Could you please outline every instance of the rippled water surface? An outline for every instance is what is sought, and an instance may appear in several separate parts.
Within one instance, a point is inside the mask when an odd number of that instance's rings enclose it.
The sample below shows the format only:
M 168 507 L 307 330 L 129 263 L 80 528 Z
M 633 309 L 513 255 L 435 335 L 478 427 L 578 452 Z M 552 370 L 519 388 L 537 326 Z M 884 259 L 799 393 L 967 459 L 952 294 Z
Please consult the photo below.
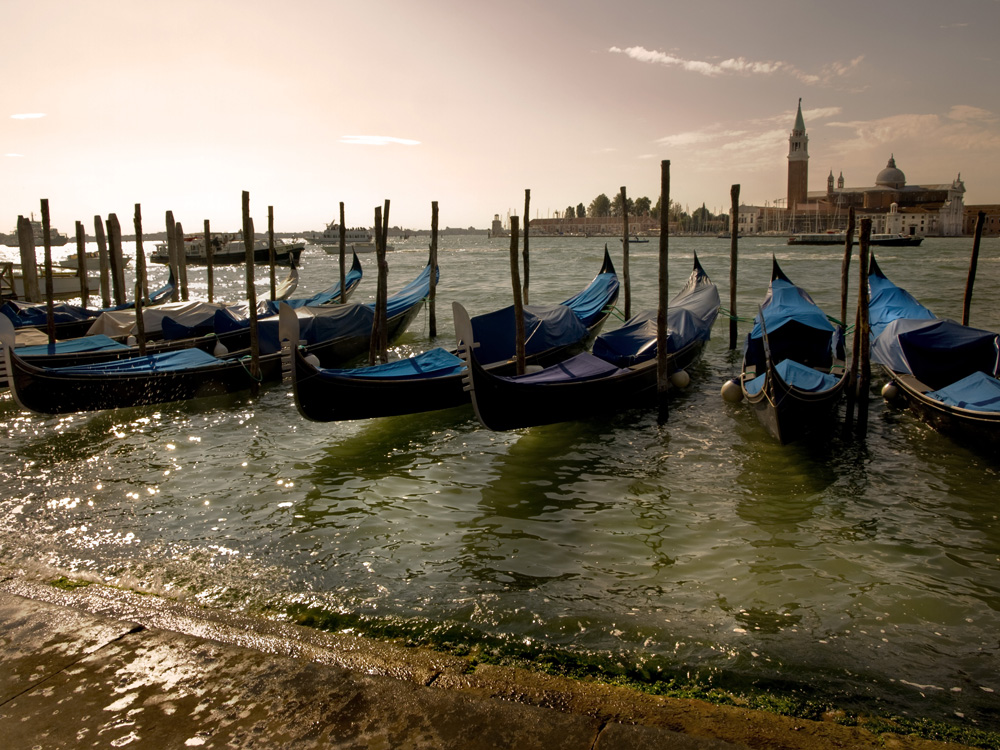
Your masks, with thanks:
M 502 434 L 480 428 L 470 408 L 396 418 L 336 424 L 311 423 L 299 417 L 286 387 L 267 387 L 259 397 L 238 396 L 114 412 L 47 417 L 21 412 L 6 393 L 0 399 L 0 423 L 6 446 L 0 472 L 0 553 L 5 564 L 160 592 L 231 610 L 280 612 L 293 603 L 423 628 L 460 625 L 469 633 L 567 650 L 645 673 L 697 675 L 720 684 L 742 680 L 837 704 L 1000 728 L 1000 528 L 997 489 L 999 458 L 959 446 L 874 397 L 867 438 L 853 441 L 837 431 L 805 444 L 779 446 L 766 435 L 746 406 L 723 403 L 718 389 L 739 370 L 739 356 L 728 351 L 728 322 L 722 318 L 687 391 L 673 395 L 665 425 L 645 411 Z M 447 236 L 442 242 L 437 341 L 431 342 L 424 312 L 396 348 L 400 355 L 454 342 L 449 303 L 460 299 L 474 315 L 509 303 L 509 241 Z M 829 315 L 839 316 L 840 249 L 790 248 L 778 238 L 740 241 L 738 313 L 749 319 L 764 294 L 773 252 L 791 279 L 808 289 Z M 918 250 L 877 249 L 882 270 L 940 315 L 960 319 L 972 240 L 927 239 Z M 600 266 L 604 240 L 532 238 L 531 301 L 560 302 L 587 284 Z M 671 238 L 671 292 L 683 285 L 695 250 L 729 306 L 729 240 Z M 1000 241 L 983 241 L 971 323 L 1000 330 Z M 655 305 L 657 244 L 632 245 L 633 312 Z M 399 289 L 425 264 L 425 238 L 402 241 L 390 255 L 390 291 Z M 311 246 L 305 252 L 299 293 L 310 294 L 328 286 L 338 274 L 332 257 Z M 241 296 L 242 268 L 216 272 L 227 297 Z M 356 301 L 374 298 L 374 266 L 369 255 Z M 205 295 L 204 270 L 190 269 L 194 295 Z M 621 272 L 619 241 L 608 241 Z

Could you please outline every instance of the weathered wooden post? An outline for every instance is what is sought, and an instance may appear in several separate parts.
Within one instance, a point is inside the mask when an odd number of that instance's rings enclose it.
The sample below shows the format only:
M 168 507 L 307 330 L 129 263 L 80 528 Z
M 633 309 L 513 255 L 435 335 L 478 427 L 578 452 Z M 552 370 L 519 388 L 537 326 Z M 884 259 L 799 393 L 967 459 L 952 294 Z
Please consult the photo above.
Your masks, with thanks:
M 134 220 L 136 252 L 135 314 L 136 316 L 137 340 L 140 353 L 143 357 L 146 353 L 146 339 L 143 312 L 146 296 L 144 292 L 145 282 L 145 261 L 143 247 L 141 209 L 140 203 L 135 203 Z M 117 228 L 118 234 L 120 239 L 120 228 Z M 115 224 L 117 227 L 117 221 L 115 217 Z
M 115 305 L 121 305 L 125 303 L 127 296 L 124 277 L 124 260 L 122 248 L 122 236 L 120 224 L 115 213 L 108 215 L 107 224 L 107 230 L 109 246 L 109 261 L 111 270 L 112 288 Z
M 669 275 L 668 269 L 669 231 L 669 213 L 665 208 L 669 206 L 670 186 L 670 160 L 662 160 L 661 165 L 661 205 L 659 251 L 657 326 L 657 385 L 658 421 L 662 423 L 668 418 L 668 403 L 667 394 L 669 387 L 669 374 L 667 370 L 667 342 Z
M 853 251 L 853 238 L 855 231 L 855 224 L 856 220 L 855 207 L 851 206 L 848 212 L 848 222 L 845 240 L 844 255 L 842 265 L 840 322 L 846 331 L 847 325 L 847 308 L 849 289 L 849 273 L 851 258 Z M 867 277 L 863 282 L 867 288 Z
M 855 340 L 860 342 L 859 369 L 856 385 L 856 393 L 858 413 L 858 431 L 863 434 L 867 430 L 870 383 L 871 376 L 870 367 L 870 322 L 868 283 L 868 272 L 870 247 L 871 219 L 865 217 L 861 224 L 861 233 L 859 245 L 859 271 L 858 308 Z
M 273 206 L 268 206 L 268 241 L 269 265 L 270 299 L 274 301 L 276 294 L 276 254 L 274 236 L 274 217 Z M 294 262 L 290 257 L 290 264 L 294 267 Z
M 529 236 L 530 214 L 530 189 L 526 189 L 525 194 L 524 215 L 525 219 L 523 229 L 523 251 L 522 253 L 524 270 L 523 287 L 523 304 L 529 304 L 529 279 L 530 275 L 529 252 Z
M 204 237 L 204 242 L 206 250 L 206 264 L 208 295 L 208 302 L 214 303 L 214 247 L 211 240 L 210 220 L 205 218 L 203 227 Z
M 44 265 L 47 317 L 47 331 L 50 345 L 55 343 L 54 298 L 54 290 L 52 274 L 51 239 L 51 234 L 48 199 L 41 199 L 41 208 L 43 232 L 44 256 Z
M 387 265 L 385 261 L 385 246 L 386 240 L 383 228 L 386 224 L 381 207 L 375 207 L 375 236 L 377 275 L 377 283 L 375 309 L 369 353 L 369 365 L 387 361 L 383 340 L 387 338 L 386 328 L 387 324 L 386 314 L 387 294 Z M 389 203 L 387 200 L 385 207 L 387 212 Z
M 730 233 L 731 237 L 730 260 L 730 299 L 729 350 L 735 350 L 738 342 L 737 297 L 738 242 L 739 224 L 739 199 L 741 186 L 735 183 L 731 188 L 731 219 Z
M 187 262 L 186 255 L 186 247 L 183 228 L 181 222 L 176 222 L 175 229 L 175 240 L 177 248 L 177 259 L 180 278 L 181 295 L 181 300 L 186 302 L 189 298 L 188 289 Z
M 18 216 L 17 224 L 18 238 L 22 271 L 22 283 L 26 301 L 36 303 L 43 300 L 39 286 L 34 234 L 30 219 L 22 216 Z
M 514 300 L 516 374 L 524 374 L 526 366 L 525 343 L 525 331 L 518 259 L 517 255 L 519 228 L 519 220 L 517 216 L 510 216 L 510 225 L 511 238 L 510 247 L 510 266 Z
M 977 220 L 975 230 L 973 247 L 964 298 L 962 324 L 968 327 L 970 318 L 971 304 L 974 283 L 977 270 L 978 259 L 980 246 L 986 215 L 984 211 L 978 211 Z
M 81 303 L 82 307 L 87 308 L 89 304 L 89 289 L 87 268 L 86 245 L 86 237 L 82 222 L 76 220 L 77 268 L 77 272 L 80 278 L 81 298 Z
M 182 286 L 182 281 L 180 275 L 178 258 L 181 251 L 178 250 L 178 246 L 176 234 L 176 224 L 171 210 L 165 212 L 165 219 L 167 239 L 168 262 L 169 273 L 175 278 L 175 284 L 171 294 L 171 302 L 178 302 L 180 299 L 180 290 Z
M 624 293 L 624 316 L 626 320 L 631 319 L 631 298 L 630 279 L 629 256 L 630 251 L 629 236 L 629 222 L 627 210 L 627 203 L 626 186 L 621 186 L 620 191 L 623 213 L 623 264 L 622 269 L 623 273 Z
M 95 236 L 98 247 L 98 251 L 100 274 L 100 289 L 103 309 L 111 306 L 110 285 L 110 280 L 109 276 L 110 272 L 109 257 L 104 229 L 104 224 L 99 215 L 94 215 Z
M 340 273 L 340 303 L 345 304 L 347 300 L 346 279 L 346 238 L 345 215 L 345 207 L 342 201 L 339 204 L 339 251 Z
M 432 201 L 432 213 L 431 232 L 430 255 L 429 260 L 431 271 L 429 297 L 429 335 L 433 338 L 437 336 L 436 323 L 436 291 L 438 260 L 438 201 Z
M 249 210 L 249 191 L 242 191 L 242 216 L 245 256 L 247 296 L 250 321 L 250 348 L 251 358 L 250 373 L 253 380 L 251 392 L 255 397 L 259 391 L 259 383 L 261 378 L 260 363 L 260 353 L 257 318 L 257 304 L 255 282 L 254 259 L 254 225 Z
M 386 198 L 384 205 L 382 231 L 382 252 L 379 261 L 379 267 L 382 280 L 381 287 L 382 300 L 380 313 L 381 319 L 380 339 L 379 340 L 380 358 L 383 363 L 388 362 L 388 335 L 387 312 L 387 300 L 388 294 L 387 287 L 388 267 L 386 258 L 389 218 L 390 201 Z

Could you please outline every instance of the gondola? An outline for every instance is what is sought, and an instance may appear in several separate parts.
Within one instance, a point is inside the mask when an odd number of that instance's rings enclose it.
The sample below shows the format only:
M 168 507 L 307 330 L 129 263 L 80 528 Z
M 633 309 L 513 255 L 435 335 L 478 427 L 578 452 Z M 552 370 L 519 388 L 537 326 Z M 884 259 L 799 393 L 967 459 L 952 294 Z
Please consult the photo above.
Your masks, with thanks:
M 480 364 L 476 336 L 465 308 L 456 302 L 454 308 L 456 335 L 461 342 L 460 350 L 467 367 L 466 379 L 478 420 L 490 430 L 509 430 L 605 415 L 627 408 L 653 403 L 657 392 L 657 310 L 646 311 L 630 319 L 622 327 L 597 337 L 591 353 L 582 353 L 555 365 L 522 375 L 504 376 L 492 373 Z M 668 305 L 666 338 L 668 375 L 679 375 L 700 356 L 719 311 L 720 301 L 718 290 L 695 256 L 693 270 L 684 288 Z
M 872 257 L 869 270 L 869 306 L 872 336 L 871 359 L 890 380 L 882 391 L 887 400 L 904 403 L 919 416 L 941 432 L 970 445 L 998 454 L 1000 443 L 1000 338 L 997 333 L 962 325 L 952 320 L 940 319 L 907 292 L 890 281 Z
M 751 405 L 759 420 L 781 444 L 794 441 L 813 429 L 822 429 L 845 389 L 849 376 L 845 363 L 843 328 L 839 325 L 834 326 L 806 292 L 788 279 L 774 258 L 770 286 L 745 343 L 740 385 L 743 395 Z
M 461 376 L 463 365 L 456 351 L 435 348 L 419 355 L 385 364 L 347 370 L 318 367 L 306 360 L 305 351 L 291 352 L 296 407 L 304 418 L 321 422 L 402 415 L 450 408 L 469 403 L 469 395 L 463 391 Z M 528 333 L 527 360 L 530 364 L 542 366 L 556 363 L 584 349 L 603 326 L 618 296 L 619 281 L 606 247 L 603 262 L 597 275 L 585 289 L 559 305 L 548 306 L 530 305 L 525 307 L 525 328 Z M 473 318 L 473 328 L 482 335 L 489 335 L 494 346 L 481 356 L 489 369 L 500 372 L 514 372 L 514 310 L 508 307 Z M 296 321 L 283 311 L 287 325 L 295 325 Z
M 92 309 L 64 303 L 53 304 L 53 318 L 55 326 L 55 337 L 59 340 L 83 336 L 93 324 L 96 318 L 107 312 L 134 310 L 135 302 L 126 302 L 121 305 L 104 308 Z M 31 329 L 46 330 L 48 323 L 48 303 L 24 303 L 8 299 L 0 308 L 0 313 L 9 318 L 16 329 Z M 146 305 L 158 305 L 167 302 L 175 291 L 176 283 L 171 270 L 167 283 L 149 295 Z
M 279 380 L 281 376 L 281 343 L 276 318 L 259 320 L 260 370 L 258 377 L 251 376 L 249 352 L 243 349 L 216 356 L 197 347 L 118 359 L 113 361 L 59 368 L 37 367 L 21 358 L 13 346 L 13 328 L 7 319 L 0 319 L 0 340 L 3 344 L 11 390 L 18 404 L 29 410 L 49 414 L 98 410 L 155 404 L 246 390 L 261 382 Z M 375 311 L 372 305 L 346 304 L 321 307 L 283 308 L 306 322 L 296 344 L 304 342 L 307 353 L 331 364 L 344 364 L 369 348 Z M 428 265 L 413 282 L 388 300 L 387 330 L 390 341 L 402 333 L 418 313 L 429 291 L 430 271 Z
M 215 315 L 223 306 L 201 302 L 171 303 L 162 301 L 161 291 L 166 290 L 167 299 L 173 289 L 168 285 L 151 297 L 157 300 L 156 310 L 146 309 L 144 317 L 148 337 L 147 354 L 193 347 L 215 353 L 220 343 L 227 351 L 248 347 L 248 332 L 221 338 L 214 335 Z M 17 352 L 25 361 L 38 367 L 55 368 L 85 365 L 123 359 L 140 355 L 138 347 L 123 340 L 133 332 L 134 314 L 110 315 L 98 323 L 88 318 L 87 326 L 99 326 L 100 332 L 57 341 L 53 344 L 39 344 L 17 347 Z M 295 308 L 327 305 L 339 302 L 340 281 L 329 288 L 310 297 L 284 300 Z M 360 282 L 363 274 L 359 258 L 354 254 L 354 262 L 345 279 L 348 299 Z M 276 315 L 278 310 L 276 300 L 259 304 L 258 314 L 261 318 Z M 0 358 L 0 388 L 7 387 L 6 367 Z M 292 267 L 289 278 L 298 272 Z

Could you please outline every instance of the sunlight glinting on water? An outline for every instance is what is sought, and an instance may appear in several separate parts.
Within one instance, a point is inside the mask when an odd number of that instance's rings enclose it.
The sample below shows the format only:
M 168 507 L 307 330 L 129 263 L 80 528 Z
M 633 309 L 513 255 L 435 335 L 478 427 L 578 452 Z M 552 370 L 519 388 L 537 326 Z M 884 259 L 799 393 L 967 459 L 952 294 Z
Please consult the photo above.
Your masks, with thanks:
M 702 362 L 691 369 L 692 385 L 672 395 L 667 424 L 645 411 L 501 434 L 480 428 L 469 408 L 379 420 L 322 424 L 301 419 L 285 386 L 266 387 L 255 400 L 245 394 L 113 412 L 47 417 L 22 413 L 7 394 L 0 401 L 0 428 L 9 448 L 0 470 L 0 551 L 7 567 L 101 581 L 262 616 L 300 605 L 362 617 L 365 623 L 406 623 L 416 635 L 455 625 L 473 642 L 487 635 L 526 647 L 559 647 L 649 675 L 699 674 L 717 681 L 777 681 L 804 694 L 858 706 L 874 698 L 898 713 L 995 722 L 1000 616 L 1000 527 L 994 494 L 1000 463 L 952 443 L 911 416 L 873 400 L 867 440 L 854 442 L 835 430 L 821 440 L 782 446 L 769 439 L 745 404 L 724 404 L 718 389 L 739 370 L 739 355 L 727 352 L 728 322 L 721 317 Z M 431 343 L 424 313 L 394 347 L 397 357 L 454 342 L 450 302 L 458 298 L 475 314 L 505 305 L 510 294 L 507 242 L 476 237 L 444 238 L 437 312 L 439 338 Z M 766 288 L 772 254 L 830 315 L 839 314 L 840 251 L 788 248 L 781 237 L 741 241 L 739 312 L 747 320 Z M 960 317 L 969 240 L 928 240 L 918 250 L 879 250 L 879 263 L 888 274 L 943 316 Z M 605 240 L 532 238 L 532 302 L 561 302 L 589 282 L 599 266 Z M 694 249 L 728 304 L 729 242 L 710 238 L 671 238 L 671 290 L 686 280 Z M 999 241 L 989 240 L 980 262 L 973 324 L 1000 330 L 1000 309 L 983 301 L 1000 282 Z M 632 249 L 633 312 L 652 305 L 656 295 L 656 245 Z M 426 261 L 424 237 L 390 254 L 390 292 L 406 283 Z M 299 293 L 312 294 L 333 282 L 334 260 L 312 247 L 304 254 Z M 243 278 L 241 269 L 216 269 L 220 294 L 238 299 Z M 354 301 L 370 301 L 374 290 L 374 261 L 366 256 L 364 279 Z M 620 243 L 608 240 L 619 267 Z

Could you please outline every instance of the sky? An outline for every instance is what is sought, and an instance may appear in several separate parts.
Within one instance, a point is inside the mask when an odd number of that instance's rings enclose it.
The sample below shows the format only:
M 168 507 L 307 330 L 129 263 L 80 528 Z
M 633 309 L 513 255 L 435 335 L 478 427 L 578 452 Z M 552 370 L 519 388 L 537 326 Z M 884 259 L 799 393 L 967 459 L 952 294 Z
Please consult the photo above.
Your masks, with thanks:
M 430 228 L 432 200 L 439 204 L 439 227 L 488 228 L 494 216 L 523 215 L 525 190 L 530 190 L 530 218 L 546 218 L 626 187 L 629 198 L 659 198 L 662 161 L 670 160 L 670 199 L 690 210 L 728 211 L 731 185 L 739 184 L 741 203 L 772 206 L 786 196 L 788 140 L 800 97 L 809 140 L 809 190 L 822 190 L 831 171 L 850 187 L 870 186 L 891 156 L 912 185 L 966 182 L 965 204 L 1000 204 L 1000 48 L 1000 0 L 766 0 L 677 2 L 672 0 L 511 0 L 490 3 L 480 0 L 193 0 L 1 0 L 0 231 L 13 231 L 18 215 L 40 214 L 41 199 L 48 199 L 52 225 L 71 235 L 77 220 L 92 232 L 95 215 L 117 214 L 127 234 L 138 203 L 146 232 L 163 231 L 166 210 L 189 231 L 200 231 L 205 218 L 221 231 L 240 227 L 242 191 L 248 191 L 256 230 L 265 229 L 271 205 L 277 232 L 319 230 L 337 217 L 343 201 L 347 226 L 373 226 L 375 209 L 390 201 L 389 225 L 415 229 Z

